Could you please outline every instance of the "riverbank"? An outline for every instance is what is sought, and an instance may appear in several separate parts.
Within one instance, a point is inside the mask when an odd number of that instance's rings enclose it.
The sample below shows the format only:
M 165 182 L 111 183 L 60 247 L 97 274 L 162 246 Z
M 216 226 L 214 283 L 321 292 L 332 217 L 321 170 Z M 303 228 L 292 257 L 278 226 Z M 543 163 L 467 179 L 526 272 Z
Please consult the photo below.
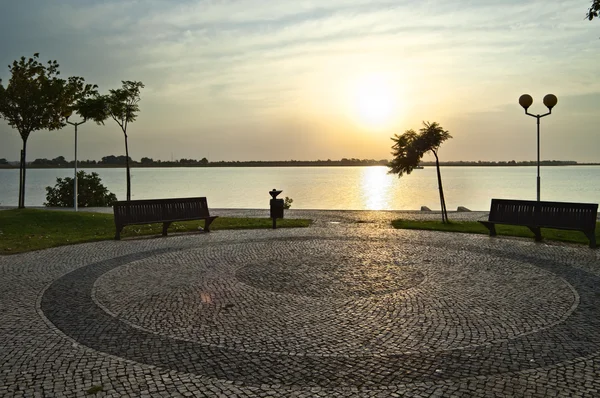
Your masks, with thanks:
M 394 220 L 400 218 L 411 220 L 441 220 L 441 211 L 399 210 L 333 210 L 311 209 L 289 209 L 285 211 L 285 218 L 302 219 L 310 219 L 318 223 L 389 223 Z M 231 217 L 262 218 L 269 217 L 269 208 L 257 209 L 229 208 L 210 208 L 211 214 L 223 217 Z M 450 211 L 448 213 L 450 220 L 459 221 L 471 221 L 486 220 L 489 211 L 470 211 L 466 212 Z M 112 207 L 93 207 L 91 208 L 79 208 L 80 212 L 91 212 L 113 214 Z M 51 210 L 73 212 L 73 208 L 51 208 L 39 206 L 32 206 L 27 209 L 36 209 Z M 0 206 L 0 210 L 16 209 L 16 206 Z
M 0 254 L 12 254 L 73 244 L 114 239 L 115 228 L 111 208 L 89 208 L 79 212 L 64 209 L 6 209 L 0 212 Z M 450 224 L 441 224 L 439 212 L 425 211 L 354 211 L 332 210 L 286 210 L 285 218 L 277 221 L 278 228 L 314 227 L 318 228 L 363 226 L 372 229 L 413 229 L 472 234 L 488 234 L 488 230 L 476 221 L 487 220 L 487 212 L 449 212 Z M 211 214 L 219 217 L 211 226 L 211 230 L 242 229 L 269 229 L 273 227 L 267 209 L 211 209 Z M 123 238 L 136 238 L 161 236 L 161 223 L 127 226 L 123 232 Z M 587 244 L 587 240 L 576 231 L 560 231 L 549 229 L 544 234 L 546 241 L 558 241 L 570 243 Z M 169 233 L 197 233 L 203 223 L 199 221 L 174 222 L 169 229 Z M 510 226 L 499 226 L 498 235 L 533 238 L 531 231 L 524 227 Z
M 0 254 L 12 254 L 82 243 L 115 239 L 115 226 L 113 216 L 104 212 L 91 212 L 57 211 L 37 209 L 14 209 L 0 212 Z M 272 229 L 272 221 L 265 217 L 259 218 L 218 216 L 210 226 L 211 231 L 225 230 Z M 127 225 L 121 233 L 122 239 L 162 236 L 162 223 Z M 173 222 L 168 229 L 169 234 L 180 233 L 204 233 L 205 221 L 196 220 L 192 221 Z M 312 221 L 305 219 L 288 219 L 278 221 L 278 228 L 291 228 L 308 227 Z
M 325 162 L 298 161 L 284 162 L 258 162 L 218 162 L 206 164 L 190 163 L 165 162 L 150 164 L 134 163 L 130 164 L 130 168 L 202 168 L 235 167 L 355 167 L 388 166 L 384 161 L 360 162 L 341 162 L 337 161 Z M 533 167 L 537 167 L 537 162 L 530 161 L 522 162 L 459 162 L 440 162 L 440 167 Z M 598 166 L 600 163 L 582 163 L 567 161 L 547 161 L 540 162 L 540 166 Z M 71 169 L 75 166 L 71 163 L 69 164 L 28 164 L 26 169 Z M 78 163 L 78 168 L 95 168 L 102 169 L 119 168 L 126 169 L 126 164 L 108 164 L 86 163 Z M 11 164 L 9 165 L 0 165 L 0 169 L 19 169 L 19 164 Z M 435 162 L 422 162 L 418 168 L 431 167 L 435 167 Z

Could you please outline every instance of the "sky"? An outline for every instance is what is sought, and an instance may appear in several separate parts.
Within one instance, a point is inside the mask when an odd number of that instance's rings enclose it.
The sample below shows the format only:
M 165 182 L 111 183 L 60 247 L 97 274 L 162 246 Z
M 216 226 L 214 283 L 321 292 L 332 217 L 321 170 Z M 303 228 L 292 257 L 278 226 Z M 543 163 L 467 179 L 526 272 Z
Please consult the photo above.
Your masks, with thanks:
M 536 160 L 536 119 L 525 115 L 517 100 L 525 92 L 535 98 L 530 113 L 546 113 L 542 98 L 552 92 L 559 100 L 551 115 L 541 119 L 541 159 L 600 162 L 600 130 L 598 123 L 600 103 L 600 22 L 584 20 L 591 1 L 503 0 L 336 0 L 320 1 L 288 0 L 138 0 L 4 0 L 0 16 L 0 77 L 5 85 L 10 77 L 7 65 L 17 58 L 39 52 L 42 60 L 57 59 L 62 76 L 81 76 L 104 92 L 120 86 L 122 80 L 143 81 L 139 118 L 128 129 L 130 156 L 137 161 L 143 156 L 165 160 L 185 158 L 220 160 L 244 160 L 391 159 L 391 136 L 422 127 L 422 121 L 439 122 L 453 137 L 439 150 L 440 160 Z M 78 159 L 99 159 L 105 155 L 124 155 L 124 137 L 118 125 L 109 119 L 103 127 L 88 122 L 78 128 Z M 61 156 L 74 159 L 74 134 L 72 125 L 60 131 L 33 131 L 28 141 L 28 160 Z M 0 159 L 17 160 L 22 143 L 18 132 L 0 120 Z

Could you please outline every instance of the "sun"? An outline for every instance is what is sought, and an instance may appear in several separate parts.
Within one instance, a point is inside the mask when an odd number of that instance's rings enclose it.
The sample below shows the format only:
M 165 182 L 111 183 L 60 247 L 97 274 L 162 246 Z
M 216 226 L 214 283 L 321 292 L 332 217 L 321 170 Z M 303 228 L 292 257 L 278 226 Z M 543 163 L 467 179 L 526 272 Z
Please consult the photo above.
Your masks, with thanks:
M 389 126 L 395 117 L 398 109 L 398 105 L 394 86 L 389 79 L 386 79 L 384 75 L 372 74 L 363 76 L 355 81 L 350 97 L 352 102 L 351 106 L 353 114 L 358 121 L 366 127 L 377 128 Z

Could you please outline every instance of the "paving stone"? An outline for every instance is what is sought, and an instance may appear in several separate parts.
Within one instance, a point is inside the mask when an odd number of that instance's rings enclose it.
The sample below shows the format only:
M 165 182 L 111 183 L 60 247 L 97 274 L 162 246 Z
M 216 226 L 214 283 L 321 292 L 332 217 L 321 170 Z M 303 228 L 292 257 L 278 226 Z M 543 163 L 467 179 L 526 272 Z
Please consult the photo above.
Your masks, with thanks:
M 398 217 L 398 212 L 296 212 L 290 215 L 317 220 L 310 228 L 251 231 L 217 231 L 209 234 L 179 235 L 166 238 L 91 243 L 0 257 L 0 395 L 10 397 L 28 396 L 85 396 L 94 385 L 103 388 L 96 396 L 357 397 L 597 396 L 600 388 L 598 352 L 600 345 L 600 254 L 588 248 L 563 244 L 540 244 L 529 240 L 390 229 L 389 220 Z M 411 211 L 406 217 L 435 217 Z M 475 219 L 483 215 L 473 212 L 460 216 Z

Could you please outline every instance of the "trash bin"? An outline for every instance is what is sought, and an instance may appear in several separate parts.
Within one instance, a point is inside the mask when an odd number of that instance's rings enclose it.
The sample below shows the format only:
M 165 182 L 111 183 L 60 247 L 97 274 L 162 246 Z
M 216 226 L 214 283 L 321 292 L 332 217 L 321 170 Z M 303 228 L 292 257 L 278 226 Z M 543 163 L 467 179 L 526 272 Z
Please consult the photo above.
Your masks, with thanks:
M 277 196 L 283 191 L 274 189 L 268 193 L 273 197 L 270 201 L 270 217 L 273 221 L 273 229 L 277 228 L 276 227 L 276 219 L 280 218 L 284 218 L 284 199 L 277 199 Z
M 282 199 L 271 199 L 270 202 L 270 218 L 284 218 L 284 200 Z

